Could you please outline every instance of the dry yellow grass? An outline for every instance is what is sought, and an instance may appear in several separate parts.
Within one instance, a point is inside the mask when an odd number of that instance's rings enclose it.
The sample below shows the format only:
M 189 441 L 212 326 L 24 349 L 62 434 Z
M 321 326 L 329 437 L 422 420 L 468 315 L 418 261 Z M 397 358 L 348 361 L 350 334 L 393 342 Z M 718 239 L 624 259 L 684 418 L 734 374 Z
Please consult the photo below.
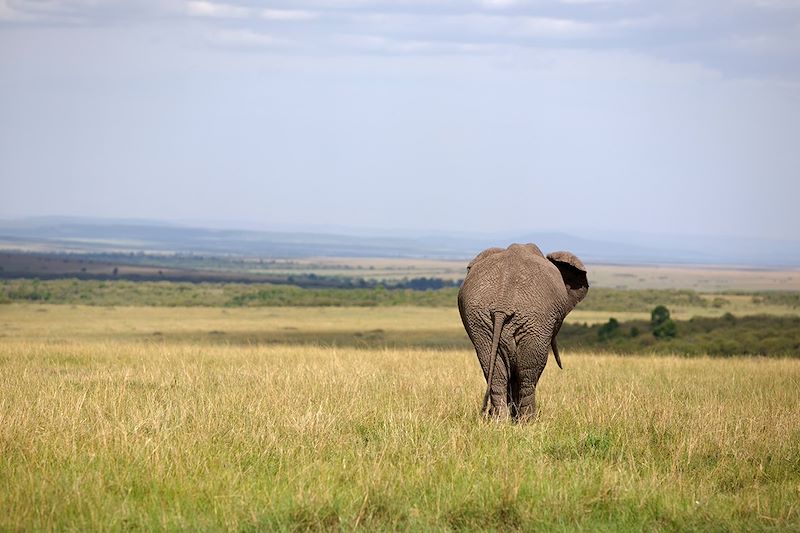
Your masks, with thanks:
M 244 530 L 350 529 L 387 530 L 517 529 L 524 530 L 795 530 L 800 528 L 800 361 L 786 359 L 627 357 L 564 353 L 565 371 L 549 364 L 539 385 L 540 416 L 533 424 L 485 423 L 477 415 L 484 382 L 470 350 L 367 350 L 313 346 L 214 344 L 195 332 L 225 319 L 228 329 L 243 319 L 280 326 L 288 316 L 224 315 L 220 309 L 87 309 L 4 307 L 0 319 L 5 336 L 0 341 L 0 530 L 116 530 L 121 529 Z M 347 310 L 337 310 L 325 326 L 349 328 Z M 157 327 L 165 334 L 157 339 L 130 337 L 125 333 Z M 404 330 L 419 323 L 418 308 L 396 318 Z M 295 327 L 315 331 L 320 314 L 308 325 L 301 315 L 291 315 Z M 371 326 L 370 309 L 350 320 Z M 185 327 L 188 337 L 172 336 L 171 331 Z
M 314 341 L 314 334 L 323 334 L 318 338 L 322 343 L 338 334 L 381 330 L 387 334 L 406 335 L 441 335 L 449 338 L 466 339 L 457 309 L 430 307 L 257 307 L 253 308 L 153 307 L 112 307 L 33 304 L 11 304 L 0 306 L 0 341 L 5 338 L 72 339 L 154 339 L 161 336 L 179 337 L 183 340 L 216 341 L 278 340 L 293 338 Z M 719 316 L 731 309 L 739 316 L 761 312 L 778 314 L 796 313 L 800 311 L 777 306 L 756 306 L 747 298 L 730 297 L 733 304 L 722 309 L 678 307 L 671 309 L 672 316 L 678 319 L 687 319 L 693 316 Z M 567 323 L 604 323 L 612 316 L 620 320 L 650 320 L 650 313 L 628 312 L 584 311 L 578 309 L 567 316 Z
M 68 339 L 83 338 L 118 338 L 128 336 L 148 336 L 155 332 L 166 334 L 201 335 L 210 332 L 225 332 L 233 335 L 254 332 L 309 332 L 318 331 L 339 332 L 378 329 L 399 331 L 420 330 L 448 330 L 463 331 L 457 309 L 450 308 L 394 307 L 389 308 L 355 307 L 266 307 L 244 308 L 168 307 L 107 307 L 25 304 L 0 305 L 0 337 Z

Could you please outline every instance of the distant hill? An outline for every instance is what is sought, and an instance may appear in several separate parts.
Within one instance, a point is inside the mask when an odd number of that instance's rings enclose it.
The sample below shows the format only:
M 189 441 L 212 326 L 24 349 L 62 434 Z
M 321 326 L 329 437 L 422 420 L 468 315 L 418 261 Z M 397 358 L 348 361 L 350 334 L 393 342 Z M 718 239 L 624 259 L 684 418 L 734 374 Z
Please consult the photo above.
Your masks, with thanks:
M 425 235 L 384 236 L 320 232 L 292 232 L 202 228 L 152 221 L 117 220 L 46 217 L 0 221 L 0 246 L 7 250 L 94 252 L 195 253 L 200 254 L 287 258 L 322 257 L 395 257 L 449 259 L 467 259 L 488 246 L 502 246 L 515 242 L 535 242 L 545 252 L 563 249 L 572 251 L 586 261 L 594 263 L 715 265 L 762 268 L 800 267 L 800 243 L 725 237 L 669 237 L 645 235 L 618 235 L 611 238 L 593 238 L 564 233 L 526 233 L 465 236 L 442 233 Z

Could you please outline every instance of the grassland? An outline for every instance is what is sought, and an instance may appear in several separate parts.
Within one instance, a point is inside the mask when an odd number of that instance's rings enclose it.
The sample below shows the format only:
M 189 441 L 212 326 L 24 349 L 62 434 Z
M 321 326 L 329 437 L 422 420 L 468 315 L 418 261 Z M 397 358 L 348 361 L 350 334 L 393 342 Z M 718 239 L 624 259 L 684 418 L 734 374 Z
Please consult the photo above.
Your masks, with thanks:
M 791 361 L 726 361 L 575 356 L 568 372 L 546 372 L 540 388 L 541 415 L 535 424 L 481 423 L 476 414 L 482 386 L 472 355 L 465 351 L 339 351 L 290 347 L 203 347 L 191 345 L 15 343 L 3 344 L 3 408 L 1 469 L 3 529 L 355 529 L 541 529 L 776 530 L 800 527 L 800 436 L 798 428 L 800 365 Z
M 296 335 L 378 330 L 398 336 L 460 328 L 455 311 L 437 308 L 160 308 L 11 304 L 0 308 L 0 530 L 398 530 L 647 530 L 780 531 L 800 529 L 800 361 L 788 359 L 647 357 L 621 357 L 565 351 L 563 372 L 548 364 L 539 387 L 539 417 L 534 423 L 482 422 L 477 414 L 484 383 L 471 349 L 369 348 L 280 343 L 280 333 Z
M 701 290 L 676 290 L 654 270 L 629 276 L 608 275 L 607 283 L 640 284 L 636 291 L 596 287 L 571 316 L 561 333 L 564 372 L 549 364 L 539 386 L 540 416 L 531 424 L 481 421 L 477 414 L 484 382 L 455 308 L 455 290 L 311 289 L 263 284 L 51 280 L 15 280 L 0 283 L 0 397 L 0 530 L 407 530 L 800 531 L 800 359 L 682 357 L 690 350 L 674 340 L 658 346 L 679 356 L 607 355 L 576 343 L 597 340 L 596 328 L 613 316 L 622 322 L 620 337 L 610 339 L 604 350 L 623 351 L 623 343 L 642 342 L 653 305 L 666 304 L 676 320 L 696 319 L 698 329 L 714 317 L 764 315 L 736 322 L 736 333 L 759 339 L 780 322 L 791 328 L 800 312 L 798 293 L 789 291 L 740 292 L 745 288 L 791 288 L 792 279 L 756 272 L 728 282 L 702 283 Z M 342 268 L 398 276 L 403 265 L 366 263 Z M 746 345 L 731 333 L 725 353 L 737 353 Z M 631 340 L 627 321 L 639 321 L 644 335 Z M 683 337 L 694 349 L 704 345 Z M 722 286 L 739 292 L 714 292 Z
M 289 307 L 269 308 L 213 308 L 109 307 L 30 304 L 0 306 L 0 341 L 34 339 L 53 342 L 90 341 L 114 342 L 118 341 L 161 342 L 185 342 L 203 345 L 318 344 L 329 346 L 352 347 L 400 346 L 433 348 L 458 346 L 464 348 L 471 346 L 461 325 L 457 310 L 450 308 L 402 307 L 392 308 Z
M 0 281 L 0 303 L 25 302 L 99 306 L 234 307 L 297 307 L 340 306 L 344 307 L 411 306 L 454 308 L 457 296 L 457 288 L 425 290 L 371 288 L 339 289 L 327 288 L 305 289 L 293 286 L 258 283 L 218 283 L 106 281 L 67 279 L 55 280 L 18 279 Z M 800 292 L 784 291 L 768 291 L 749 293 L 704 293 L 691 290 L 665 289 L 625 290 L 593 287 L 588 296 L 571 316 L 571 320 L 589 323 L 608 320 L 611 313 L 620 320 L 646 319 L 655 305 L 667 305 L 677 319 L 687 319 L 697 316 L 715 317 L 730 313 L 740 316 L 758 314 L 783 315 L 800 315 Z
M 334 348 L 382 348 L 469 349 L 471 345 L 463 329 L 456 309 L 437 307 L 286 307 L 207 308 L 125 307 L 35 304 L 9 304 L 0 307 L 0 342 L 7 339 L 135 341 L 148 342 L 192 342 L 207 345 L 322 345 Z M 605 335 L 600 334 L 612 313 L 576 311 L 571 314 L 558 336 L 562 349 L 625 354 L 739 355 L 789 356 L 800 358 L 800 317 L 763 315 L 713 318 L 698 317 L 677 322 L 678 334 L 675 338 L 656 339 L 650 332 L 649 313 L 628 313 L 636 319 L 621 323 L 617 330 Z

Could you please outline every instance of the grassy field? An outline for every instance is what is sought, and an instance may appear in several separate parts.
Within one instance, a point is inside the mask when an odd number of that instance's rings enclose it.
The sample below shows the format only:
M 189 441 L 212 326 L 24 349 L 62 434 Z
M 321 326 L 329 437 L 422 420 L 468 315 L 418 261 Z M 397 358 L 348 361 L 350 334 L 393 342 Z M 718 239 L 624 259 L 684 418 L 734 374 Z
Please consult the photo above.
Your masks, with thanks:
M 411 306 L 444 308 L 449 316 L 454 310 L 458 288 L 446 288 L 435 290 L 385 289 L 381 287 L 345 289 L 327 288 L 301 288 L 293 286 L 258 283 L 208 283 L 133 281 L 121 280 L 105 281 L 68 279 L 45 280 L 0 280 L 0 304 L 29 302 L 59 304 L 101 306 L 212 307 L 236 308 L 247 307 L 398 307 Z M 729 313 L 739 316 L 760 314 L 800 316 L 800 292 L 784 291 L 768 291 L 745 293 L 705 293 L 688 290 L 664 289 L 645 289 L 627 290 L 593 287 L 587 297 L 569 317 L 572 322 L 594 323 L 607 321 L 612 315 L 619 320 L 643 320 L 658 305 L 667 305 L 676 319 L 685 320 L 695 316 L 716 317 Z
M 416 307 L 381 308 L 300 307 L 258 308 L 205 308 L 109 307 L 14 304 L 0 307 L 0 340 L 33 339 L 59 342 L 94 341 L 185 342 L 204 345 L 305 344 L 335 345 L 353 347 L 369 347 L 378 344 L 436 347 L 470 346 L 456 309 Z
M 550 363 L 539 385 L 539 419 L 526 425 L 480 421 L 477 412 L 485 383 L 470 349 L 380 349 L 284 344 L 268 335 L 384 330 L 384 335 L 460 327 L 455 311 L 435 308 L 126 308 L 12 304 L 0 308 L 0 530 L 305 530 L 309 529 L 426 530 L 797 530 L 800 526 L 800 361 L 790 359 L 643 357 L 619 357 L 564 351 L 565 371 Z
M 470 349 L 471 345 L 464 331 L 455 307 L 398 306 L 384 307 L 290 307 L 133 307 L 38 304 L 7 304 L 0 306 L 0 342 L 6 339 L 32 339 L 54 341 L 87 341 L 187 342 L 205 345 L 317 345 L 345 348 L 376 348 Z M 777 306 L 775 315 L 744 313 L 716 318 L 699 318 L 687 321 L 692 316 L 705 316 L 706 308 L 674 307 L 678 334 L 674 339 L 655 339 L 650 331 L 649 312 L 573 311 L 559 334 L 559 343 L 563 349 L 628 354 L 736 355 L 800 356 L 800 334 L 797 312 L 780 314 L 788 308 Z M 620 323 L 617 332 L 601 337 L 600 327 L 608 322 L 611 315 Z M 746 311 L 749 307 L 741 306 L 736 311 Z

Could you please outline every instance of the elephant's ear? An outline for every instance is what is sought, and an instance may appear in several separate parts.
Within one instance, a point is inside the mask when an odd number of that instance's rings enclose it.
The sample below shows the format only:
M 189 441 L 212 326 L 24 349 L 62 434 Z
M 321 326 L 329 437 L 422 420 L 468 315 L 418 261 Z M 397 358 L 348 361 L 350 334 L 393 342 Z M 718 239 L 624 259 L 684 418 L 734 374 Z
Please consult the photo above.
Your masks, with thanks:
M 548 254 L 547 258 L 557 267 L 561 274 L 563 281 L 572 300 L 572 307 L 582 300 L 588 291 L 589 286 L 586 267 L 574 254 L 564 251 L 559 251 Z
M 483 251 L 479 254 L 469 263 L 467 267 L 467 272 L 477 263 L 487 257 L 496 253 L 503 251 L 503 249 L 498 247 L 493 247 Z

